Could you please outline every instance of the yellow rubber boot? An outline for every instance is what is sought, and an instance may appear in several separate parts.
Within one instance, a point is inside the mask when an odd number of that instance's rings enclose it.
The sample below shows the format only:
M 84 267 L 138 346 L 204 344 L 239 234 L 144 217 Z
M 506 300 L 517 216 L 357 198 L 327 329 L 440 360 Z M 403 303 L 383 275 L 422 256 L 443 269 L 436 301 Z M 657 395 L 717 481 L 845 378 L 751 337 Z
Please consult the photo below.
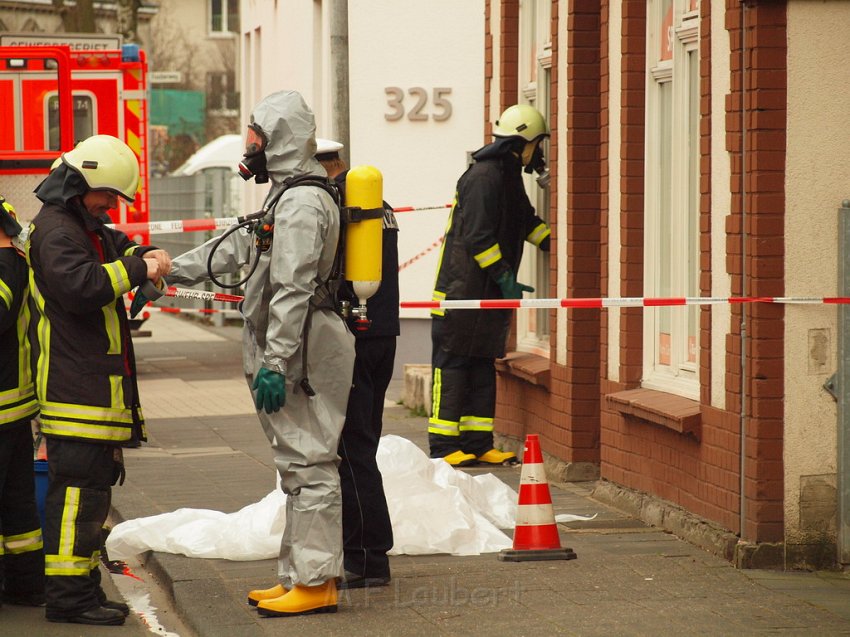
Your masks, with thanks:
M 333 613 L 337 611 L 337 603 L 338 599 L 335 579 L 331 579 L 323 584 L 315 586 L 307 586 L 297 585 L 291 590 L 282 596 L 274 599 L 268 599 L 260 601 L 257 606 L 258 613 L 263 616 L 270 617 L 280 617 L 293 616 L 316 613 Z
M 477 463 L 476 457 L 472 454 L 467 454 L 460 450 L 458 450 L 442 458 L 451 465 L 457 467 L 468 466 Z
M 248 604 L 252 606 L 257 606 L 260 601 L 274 599 L 283 596 L 288 591 L 281 585 L 280 584 L 268 589 L 257 589 L 249 591 L 248 596 Z
M 478 457 L 477 460 L 483 463 L 496 465 L 507 464 L 517 464 L 518 460 L 515 453 L 500 451 L 494 448 Z

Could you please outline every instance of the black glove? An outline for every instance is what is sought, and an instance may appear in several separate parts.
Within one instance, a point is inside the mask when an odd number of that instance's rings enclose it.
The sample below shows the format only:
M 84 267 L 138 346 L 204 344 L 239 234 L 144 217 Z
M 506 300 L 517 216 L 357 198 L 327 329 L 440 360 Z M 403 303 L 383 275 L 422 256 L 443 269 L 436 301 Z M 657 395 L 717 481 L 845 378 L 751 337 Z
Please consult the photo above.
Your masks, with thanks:
M 521 299 L 524 292 L 534 292 L 534 288 L 530 286 L 517 282 L 515 274 L 512 271 L 508 270 L 499 276 L 497 282 L 501 290 L 504 299 Z
M 547 235 L 539 244 L 538 247 L 541 251 L 548 252 L 550 251 L 550 236 Z

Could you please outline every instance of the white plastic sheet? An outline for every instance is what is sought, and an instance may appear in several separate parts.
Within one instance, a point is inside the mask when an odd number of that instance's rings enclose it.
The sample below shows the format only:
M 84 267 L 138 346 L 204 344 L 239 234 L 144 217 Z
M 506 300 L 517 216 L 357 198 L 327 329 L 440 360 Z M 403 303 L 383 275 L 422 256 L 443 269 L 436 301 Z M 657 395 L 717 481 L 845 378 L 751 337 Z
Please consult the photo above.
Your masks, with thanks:
M 441 460 L 432 460 L 411 442 L 401 437 L 388 435 L 381 438 L 377 458 L 384 482 L 395 542 L 390 554 L 422 554 L 445 553 L 456 555 L 470 555 L 499 551 L 512 545 L 511 539 L 498 528 L 512 529 L 515 521 L 517 493 L 492 474 L 473 476 L 453 468 Z M 169 513 L 126 521 L 115 526 L 109 536 L 106 546 L 110 559 L 125 560 L 134 555 L 149 550 L 199 557 L 235 560 L 256 560 L 277 557 L 285 520 L 285 496 L 278 488 L 259 501 L 231 514 L 210 510 L 185 508 Z

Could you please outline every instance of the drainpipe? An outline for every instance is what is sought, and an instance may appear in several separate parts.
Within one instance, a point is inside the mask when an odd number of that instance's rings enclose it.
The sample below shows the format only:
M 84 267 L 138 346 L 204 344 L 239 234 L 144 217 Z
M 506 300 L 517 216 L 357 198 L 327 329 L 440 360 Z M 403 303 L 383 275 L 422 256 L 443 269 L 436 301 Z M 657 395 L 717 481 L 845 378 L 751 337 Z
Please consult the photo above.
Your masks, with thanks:
M 333 126 L 333 138 L 345 145 L 340 154 L 346 163 L 350 166 L 350 123 L 349 100 L 349 51 L 348 28 L 348 0 L 332 0 L 331 4 L 330 25 L 330 60 L 332 76 L 331 101 L 333 108 L 332 122 Z
M 748 6 L 746 1 L 742 1 L 741 20 L 741 72 L 742 76 L 741 97 L 741 214 L 741 296 L 747 296 L 747 242 L 748 238 L 747 225 L 747 141 L 746 100 L 747 96 L 746 41 L 746 14 Z M 740 521 L 740 538 L 745 541 L 746 507 L 746 478 L 747 394 L 747 310 L 748 304 L 742 304 L 741 321 L 741 365 L 740 394 L 741 398 L 740 431 L 740 490 L 739 499 Z
M 838 396 L 837 484 L 838 492 L 838 562 L 845 565 L 850 564 L 850 308 L 846 305 L 838 305 L 838 370 L 837 374 Z M 839 293 L 842 297 L 850 295 L 850 200 L 844 200 L 838 211 L 839 223 L 838 277 Z

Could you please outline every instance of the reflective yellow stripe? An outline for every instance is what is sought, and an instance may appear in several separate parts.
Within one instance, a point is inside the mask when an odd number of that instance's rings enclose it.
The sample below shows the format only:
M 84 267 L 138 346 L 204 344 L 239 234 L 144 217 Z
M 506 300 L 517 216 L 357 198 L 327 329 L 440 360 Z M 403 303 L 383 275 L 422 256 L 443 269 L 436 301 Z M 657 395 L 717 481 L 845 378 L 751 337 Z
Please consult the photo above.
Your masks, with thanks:
M 433 373 L 432 398 L 432 415 L 429 419 L 429 423 L 428 432 L 439 435 L 454 436 L 459 436 L 458 427 L 458 423 L 453 421 L 444 420 L 439 418 L 442 384 L 442 370 L 439 368 L 434 368 Z
M 439 414 L 441 399 L 442 377 L 442 372 L 441 368 L 434 367 L 432 370 L 432 406 L 431 410 L 432 418 L 436 418 Z
M 37 415 L 39 410 L 34 394 L 29 400 L 13 407 L 9 407 L 0 409 L 0 425 L 21 420 L 30 417 Z
M 7 309 L 11 309 L 13 297 L 11 290 L 6 283 L 2 280 L 0 280 L 0 298 L 6 305 Z
M 111 281 L 115 297 L 117 298 L 130 290 L 132 286 L 130 280 L 129 275 L 124 265 L 121 261 L 109 262 L 101 265 L 106 271 Z
M 498 242 L 496 244 L 474 256 L 474 258 L 481 269 L 483 269 L 488 267 L 502 258 L 502 254 Z
M 2 543 L 9 554 L 20 554 L 38 550 L 43 548 L 41 529 L 36 530 L 21 534 L 4 537 Z
M 469 416 L 463 416 L 459 426 L 459 431 L 493 431 L 494 427 L 494 419 L 492 418 Z
M 110 384 L 111 404 L 113 409 L 122 410 L 124 409 L 123 378 L 123 376 L 115 375 L 109 375 Z
M 54 421 L 44 415 L 42 410 L 41 423 L 42 433 L 59 436 L 75 437 L 118 442 L 129 440 L 131 436 L 131 429 L 127 427 L 118 427 L 97 425 L 86 423 L 62 421 Z
M 133 256 L 136 252 L 141 246 L 135 245 L 133 245 L 124 250 L 123 256 Z
M 545 223 L 540 223 L 525 239 L 536 246 L 539 246 L 543 239 L 549 236 L 551 232 Z
M 47 378 L 50 356 L 50 345 L 51 329 L 50 322 L 46 315 L 44 298 L 40 292 L 36 283 L 33 270 L 31 268 L 29 280 L 30 283 L 29 288 L 39 311 L 39 318 L 37 324 L 37 337 L 39 345 L 39 354 L 37 362 L 37 376 L 36 380 L 37 394 L 43 397 L 47 396 Z
M 80 559 L 73 556 L 73 549 L 75 541 L 76 519 L 79 512 L 80 496 L 80 487 L 67 487 L 65 491 L 64 505 L 62 515 L 60 527 L 59 550 L 59 555 L 54 557 L 60 557 L 64 560 L 71 560 Z
M 429 421 L 428 433 L 431 433 L 439 435 L 452 436 L 458 436 L 460 435 L 457 424 L 449 421 L 443 421 L 432 418 Z
M 86 576 L 90 575 L 91 567 L 91 557 L 84 557 L 57 555 L 45 555 L 45 574 L 49 576 Z
M 447 294 L 438 290 L 434 290 L 432 294 L 432 301 L 440 301 L 445 300 Z M 431 316 L 441 316 L 441 317 L 445 315 L 445 310 L 440 308 L 435 308 L 431 310 Z
M 446 228 L 438 255 L 438 261 L 435 273 L 435 281 L 434 285 L 435 289 L 439 278 L 439 274 L 441 269 L 445 246 L 447 241 L 448 235 L 453 223 L 453 216 L 458 203 L 458 198 L 456 193 L 453 205 L 448 216 Z
M 44 415 L 54 418 L 80 419 L 88 421 L 132 424 L 132 416 L 130 410 L 122 406 L 117 408 L 45 401 L 42 404 Z
M 107 354 L 120 354 L 121 350 L 121 344 L 120 325 L 117 311 L 116 310 L 114 304 L 110 304 L 103 307 L 102 310 L 104 317 L 104 326 L 109 342 Z
M 28 331 L 31 315 L 28 301 L 29 293 L 28 289 L 24 289 L 21 310 L 18 317 L 17 328 L 17 334 L 19 346 L 18 369 L 19 385 L 32 385 L 31 354 L 31 347 L 28 335 Z
M 10 405 L 28 397 L 34 393 L 32 383 L 12 389 L 0 392 L 0 410 L 6 405 Z

